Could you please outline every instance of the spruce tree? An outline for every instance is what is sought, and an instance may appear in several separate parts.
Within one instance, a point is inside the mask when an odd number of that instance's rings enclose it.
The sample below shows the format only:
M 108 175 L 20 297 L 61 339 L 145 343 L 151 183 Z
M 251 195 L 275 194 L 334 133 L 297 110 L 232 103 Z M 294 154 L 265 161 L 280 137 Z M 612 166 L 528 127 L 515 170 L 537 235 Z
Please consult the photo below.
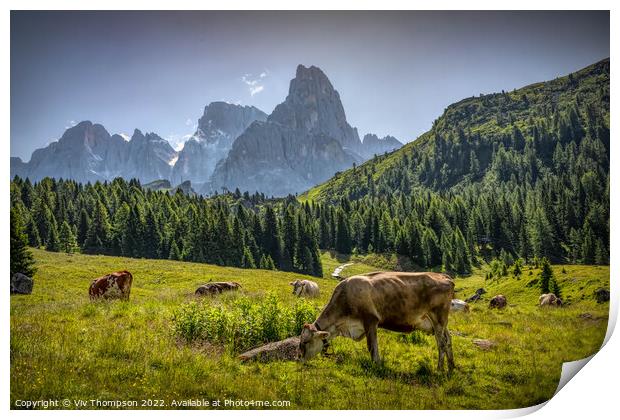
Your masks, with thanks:
M 171 243 L 168 259 L 173 260 L 181 260 L 181 253 L 176 242 L 176 241 L 173 240 L 172 245 Z
M 553 270 L 549 261 L 547 258 L 543 258 L 541 264 L 541 272 L 539 275 L 539 283 L 540 289 L 542 294 L 550 293 L 552 289 L 554 281 L 554 275 Z
M 98 201 L 94 208 L 89 229 L 87 233 L 83 248 L 84 253 L 95 254 L 99 253 L 104 254 L 109 250 L 110 226 L 108 213 L 103 203 Z
M 341 210 L 337 212 L 336 244 L 335 248 L 337 252 L 344 254 L 351 254 L 351 241 L 349 227 L 346 218 L 345 213 Z
M 60 252 L 60 243 L 58 230 L 56 220 L 52 217 L 51 222 L 48 228 L 48 235 L 45 246 L 46 250 L 52 252 Z
M 62 223 L 59 235 L 60 250 L 69 254 L 73 253 L 78 249 L 76 238 L 72 229 L 66 220 Z
M 243 248 L 243 254 L 241 262 L 241 267 L 244 268 L 250 268 L 248 269 L 256 268 L 256 265 L 252 253 L 248 247 L 247 246 Z
M 29 277 L 33 277 L 36 271 L 34 264 L 34 259 L 31 251 L 27 248 L 28 244 L 28 238 L 25 231 L 21 217 L 17 211 L 11 208 L 10 213 L 10 275 L 12 276 L 16 273 L 21 273 Z

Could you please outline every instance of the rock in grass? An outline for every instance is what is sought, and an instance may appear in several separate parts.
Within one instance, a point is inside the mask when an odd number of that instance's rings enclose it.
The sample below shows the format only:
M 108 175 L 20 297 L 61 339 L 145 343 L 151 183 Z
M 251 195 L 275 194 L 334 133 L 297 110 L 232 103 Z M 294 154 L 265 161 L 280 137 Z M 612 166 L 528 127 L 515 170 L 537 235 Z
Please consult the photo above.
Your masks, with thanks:
M 29 277 L 21 273 L 14 273 L 11 278 L 10 285 L 10 294 L 31 294 L 33 287 L 33 280 Z
M 244 362 L 251 361 L 267 362 L 271 361 L 282 360 L 288 361 L 297 360 L 300 342 L 299 337 L 292 337 L 281 341 L 269 343 L 252 349 L 238 356 L 240 360 Z
M 610 291 L 601 287 L 594 292 L 594 294 L 598 304 L 599 303 L 609 302 L 610 298 Z
M 496 343 L 490 340 L 484 339 L 474 339 L 472 343 L 480 348 L 480 349 L 485 350 L 489 350 L 495 347 Z

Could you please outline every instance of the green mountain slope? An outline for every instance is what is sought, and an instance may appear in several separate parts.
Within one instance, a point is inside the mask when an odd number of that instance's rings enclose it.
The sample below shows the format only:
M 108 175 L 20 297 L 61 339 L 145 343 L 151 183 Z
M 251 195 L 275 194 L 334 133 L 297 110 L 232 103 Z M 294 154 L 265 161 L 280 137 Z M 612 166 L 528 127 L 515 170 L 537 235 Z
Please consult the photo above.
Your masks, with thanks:
M 441 117 L 435 121 L 431 130 L 393 153 L 376 158 L 359 167 L 347 171 L 312 189 L 301 196 L 302 200 L 335 201 L 344 196 L 352 200 L 367 195 L 379 196 L 399 192 L 409 193 L 417 186 L 427 187 L 435 191 L 458 189 L 475 182 L 493 185 L 511 180 L 512 176 L 521 184 L 533 184 L 545 173 L 557 174 L 566 170 L 554 157 L 558 145 L 576 147 L 572 152 L 578 154 L 582 141 L 588 141 L 585 147 L 597 149 L 588 151 L 588 156 L 595 165 L 591 169 L 604 179 L 609 171 L 609 58 L 570 75 L 547 82 L 533 84 L 509 93 L 500 93 L 465 99 L 449 106 Z
M 606 264 L 609 258 L 609 60 L 603 60 L 573 74 L 513 91 L 465 99 L 448 107 L 429 132 L 399 150 L 342 173 L 302 195 L 300 201 L 314 204 L 319 220 L 320 246 L 346 252 L 393 252 L 410 257 L 421 266 L 466 273 L 479 256 L 488 259 L 498 256 L 509 266 L 514 256 L 523 258 L 546 257 L 556 261 Z

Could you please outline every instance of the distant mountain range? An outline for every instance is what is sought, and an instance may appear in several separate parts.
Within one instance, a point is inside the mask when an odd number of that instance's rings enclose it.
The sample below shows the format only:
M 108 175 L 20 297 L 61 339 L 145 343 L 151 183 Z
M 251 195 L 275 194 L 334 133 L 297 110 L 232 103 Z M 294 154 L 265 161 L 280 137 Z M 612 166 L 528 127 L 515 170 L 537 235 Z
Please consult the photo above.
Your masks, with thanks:
M 143 184 L 161 180 L 169 181 L 170 185 L 183 184 L 185 188 L 207 194 L 223 189 L 259 192 L 276 196 L 302 192 L 317 184 L 325 181 L 336 173 L 380 154 L 400 148 L 403 144 L 390 135 L 381 139 L 373 134 L 367 134 L 361 142 L 357 130 L 348 124 L 340 97 L 325 74 L 317 66 L 305 67 L 300 65 L 291 83 L 288 96 L 269 116 L 255 107 L 235 105 L 223 102 L 214 102 L 206 106 L 195 133 L 177 153 L 166 140 L 154 133 L 143 133 L 137 128 L 128 142 L 118 134 L 111 135 L 101 124 L 84 121 L 66 130 L 59 140 L 33 152 L 29 163 L 15 157 L 11 158 L 11 179 L 16 175 L 36 181 L 46 177 L 72 179 L 82 182 L 111 180 L 118 177 L 139 179 Z

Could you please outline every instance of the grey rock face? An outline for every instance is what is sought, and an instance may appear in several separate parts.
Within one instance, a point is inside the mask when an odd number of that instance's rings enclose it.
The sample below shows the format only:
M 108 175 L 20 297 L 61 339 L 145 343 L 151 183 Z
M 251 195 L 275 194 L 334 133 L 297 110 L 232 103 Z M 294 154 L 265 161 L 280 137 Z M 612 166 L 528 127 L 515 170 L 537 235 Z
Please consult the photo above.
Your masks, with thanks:
M 127 146 L 127 158 L 123 177 L 128 178 L 138 178 L 142 183 L 162 179 L 168 179 L 171 173 L 172 167 L 177 156 L 177 152 L 170 146 L 169 142 L 154 133 L 148 133 L 144 134 L 137 128 Z
M 31 294 L 33 287 L 33 280 L 27 276 L 21 273 L 16 273 L 11 277 L 10 286 L 10 294 Z
M 44 148 L 38 149 L 33 153 L 30 161 L 26 164 L 18 158 L 11 158 L 11 176 L 18 175 L 23 178 L 28 177 L 34 182 L 46 177 L 71 179 L 81 182 L 90 182 L 111 180 L 117 177 L 136 178 L 144 183 L 163 178 L 169 178 L 173 161 L 177 153 L 165 140 L 153 133 L 142 134 L 139 130 L 135 131 L 131 141 L 127 142 L 119 135 L 110 135 L 102 125 L 84 121 L 75 126 L 67 129 L 61 138 Z
M 360 153 L 365 159 L 370 159 L 375 155 L 379 155 L 396 150 L 403 146 L 402 143 L 392 136 L 387 136 L 380 138 L 374 134 L 366 134 L 363 139 L 362 145 Z
M 241 135 L 236 139 L 226 159 L 219 162 L 210 182 L 204 192 L 212 192 L 224 188 L 232 190 L 238 188 L 242 191 L 258 191 L 277 196 L 302 192 L 314 185 L 326 180 L 337 172 L 346 169 L 363 160 L 359 153 L 361 143 L 356 130 L 348 124 L 339 95 L 323 72 L 315 66 L 307 68 L 300 65 L 295 78 L 291 82 L 288 96 L 285 101 L 277 106 L 266 122 L 255 122 Z
M 30 161 L 15 168 L 18 175 L 30 177 L 33 181 L 42 179 L 47 176 L 84 181 L 97 181 L 120 175 L 123 155 L 122 151 L 126 142 L 119 136 L 111 136 L 101 124 L 94 124 L 89 121 L 83 121 L 75 126 L 67 129 L 60 139 L 44 148 L 35 150 Z
M 172 181 L 178 183 L 189 180 L 195 183 L 204 183 L 209 180 L 218 162 L 227 156 L 235 139 L 246 130 L 253 121 L 265 121 L 268 115 L 253 106 L 243 106 L 220 102 L 213 102 L 205 108 L 203 115 L 199 120 L 196 133 L 184 144 L 184 148 L 180 151 L 172 173 Z

